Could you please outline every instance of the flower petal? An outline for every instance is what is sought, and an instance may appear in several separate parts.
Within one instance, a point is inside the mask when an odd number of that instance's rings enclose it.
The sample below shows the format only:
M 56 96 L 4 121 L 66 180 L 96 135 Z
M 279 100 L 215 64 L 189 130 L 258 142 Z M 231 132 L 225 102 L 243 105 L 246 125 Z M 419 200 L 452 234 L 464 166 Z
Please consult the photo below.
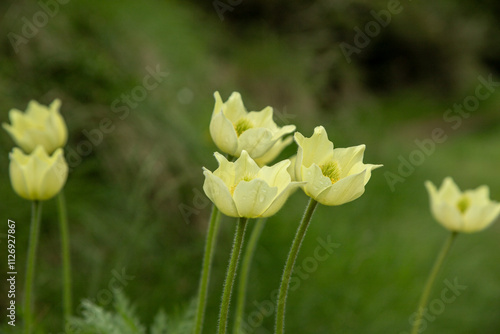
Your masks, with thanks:
M 234 183 L 238 182 L 245 178 L 251 179 L 255 178 L 258 174 L 260 168 L 259 167 L 246 151 L 242 151 L 240 157 L 234 162 L 235 174 L 235 179 Z
M 284 126 L 274 133 L 273 138 L 274 139 L 278 139 L 282 137 L 295 131 L 296 130 L 296 126 L 294 125 L 286 125 Z
M 250 156 L 255 159 L 260 157 L 266 153 L 275 143 L 277 141 L 272 141 L 272 134 L 270 130 L 266 128 L 251 128 L 242 133 L 238 139 L 238 145 L 237 156 L 243 150 L 247 151 Z
M 239 215 L 232 197 L 230 193 L 228 188 L 220 178 L 214 175 L 208 170 L 205 168 L 203 168 L 205 177 L 203 188 L 205 193 L 210 200 L 214 203 L 221 212 L 228 216 L 235 217 L 239 217 Z
M 221 179 L 229 189 L 231 188 L 235 181 L 235 170 L 234 163 L 230 162 L 221 154 L 215 151 L 214 155 L 217 160 L 219 164 L 219 166 L 213 173 L 213 174 Z
M 270 187 L 263 179 L 256 179 L 249 181 L 241 181 L 236 187 L 233 196 L 238 212 L 241 217 L 253 218 L 260 217 L 272 203 L 276 196 L 278 191 L 278 187 Z
M 470 204 L 471 206 L 478 205 L 483 205 L 487 204 L 491 202 L 489 198 L 489 190 L 488 186 L 484 185 L 483 185 L 474 190 L 468 190 L 464 192 L 464 196 L 465 195 L 469 198 L 471 202 Z
M 314 129 L 314 134 L 309 138 L 304 138 L 304 136 L 295 134 L 295 139 L 300 148 L 298 150 L 301 154 L 301 159 L 300 163 L 305 167 L 310 167 L 314 162 L 318 165 L 322 165 L 325 161 L 331 161 L 333 156 L 333 144 L 328 138 L 326 131 L 323 126 L 319 126 Z
M 493 202 L 488 203 L 490 204 L 482 205 L 472 205 L 466 213 L 464 219 L 465 223 L 461 231 L 467 233 L 476 232 L 484 229 L 493 223 L 497 219 L 500 212 L 500 204 Z
M 47 200 L 53 197 L 59 193 L 63 187 L 66 182 L 67 177 L 68 173 L 68 166 L 64 158 L 63 154 L 63 150 L 60 148 L 55 151 L 53 155 L 50 159 L 51 161 L 50 165 L 46 168 L 43 176 L 40 176 L 39 191 L 39 200 Z
M 224 113 L 220 112 L 215 114 L 213 114 L 211 120 L 209 129 L 212 138 L 217 147 L 222 151 L 231 155 L 235 156 L 237 152 L 238 146 L 238 138 L 236 132 L 232 123 L 225 117 Z
M 305 194 L 317 200 L 317 196 L 327 188 L 333 185 L 330 179 L 322 174 L 320 167 L 316 164 L 312 164 L 309 168 L 302 167 L 302 173 L 301 177 L 299 181 L 303 181 L 307 182 L 303 187 Z
M 458 209 L 455 205 L 451 205 L 446 202 L 435 202 L 431 204 L 431 212 L 436 220 L 440 223 L 446 228 L 451 231 L 455 231 L 462 232 L 465 225 L 465 222 L 463 217 L 460 213 Z
M 317 196 L 316 200 L 322 204 L 331 206 L 336 205 L 340 205 L 352 201 L 360 197 L 364 193 L 365 189 L 365 177 L 366 171 L 357 174 L 351 175 L 345 178 L 341 179 L 324 190 Z
M 286 139 L 280 138 L 266 153 L 258 158 L 254 159 L 259 166 L 263 166 L 268 164 L 277 158 L 279 154 L 283 151 L 283 149 L 289 145 L 293 140 L 292 136 L 288 136 Z
M 224 104 L 224 113 L 227 118 L 234 124 L 238 120 L 243 117 L 247 115 L 246 109 L 244 106 L 240 93 L 234 91 L 230 96 L 228 100 Z
M 340 177 L 342 178 L 350 175 L 360 173 L 363 168 L 360 170 L 356 170 L 350 173 L 351 169 L 356 165 L 362 164 L 363 157 L 366 146 L 364 145 L 360 145 L 352 147 L 344 148 L 337 148 L 333 150 L 333 160 L 337 161 L 341 168 L 341 173 Z
M 305 182 L 292 182 L 288 184 L 286 188 L 282 190 L 267 209 L 261 216 L 262 217 L 269 217 L 277 213 L 283 206 L 291 194 L 295 191 L 301 186 L 305 184 Z
M 262 167 L 262 168 L 258 173 L 257 177 L 265 181 L 269 186 L 274 187 L 278 187 L 278 192 L 280 192 L 290 183 L 291 179 L 290 175 L 287 171 L 288 166 L 290 165 L 290 161 L 288 159 L 280 162 L 270 167 L 266 166 Z
M 443 182 L 438 192 L 440 198 L 445 201 L 449 204 L 451 205 L 455 205 L 456 203 L 460 198 L 462 194 L 462 193 L 456 184 L 451 177 L 446 177 Z
M 274 123 L 273 118 L 273 108 L 271 107 L 267 107 L 260 111 L 253 111 L 249 112 L 246 116 L 252 123 L 255 127 L 262 127 L 267 128 L 273 131 L 277 130 L 277 125 Z
M 25 166 L 27 162 L 27 157 L 22 153 L 20 149 L 14 148 L 12 152 L 9 155 L 10 159 L 9 172 L 10 176 L 11 184 L 15 192 L 21 197 L 29 200 L 33 200 L 25 175 Z

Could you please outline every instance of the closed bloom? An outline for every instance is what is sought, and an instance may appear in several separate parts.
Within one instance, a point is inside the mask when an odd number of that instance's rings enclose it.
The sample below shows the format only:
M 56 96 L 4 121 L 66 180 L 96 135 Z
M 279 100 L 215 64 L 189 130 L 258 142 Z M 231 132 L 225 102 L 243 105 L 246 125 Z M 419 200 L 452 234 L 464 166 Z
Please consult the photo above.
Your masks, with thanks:
M 217 147 L 223 152 L 238 158 L 243 150 L 247 151 L 250 157 L 254 159 L 262 158 L 259 162 L 262 166 L 274 159 L 290 141 L 287 141 L 282 137 L 296 130 L 294 125 L 288 125 L 281 128 L 277 126 L 273 120 L 273 109 L 269 106 L 258 112 L 256 111 L 247 112 L 243 104 L 240 93 L 233 92 L 227 101 L 223 103 L 219 92 L 214 92 L 215 105 L 210 124 L 210 133 L 213 140 Z
M 221 212 L 228 216 L 252 218 L 261 217 L 268 217 L 274 215 L 284 204 L 293 191 L 301 184 L 292 181 L 286 169 L 290 164 L 289 160 L 282 161 L 272 166 L 259 167 L 246 151 L 242 151 L 240 157 L 234 162 L 230 162 L 222 155 L 216 152 L 215 156 L 220 166 L 213 173 L 203 167 L 205 178 L 203 189 L 208 197 L 218 208 Z
M 294 137 L 298 145 L 298 151 L 295 166 L 295 178 L 299 181 L 306 181 L 306 184 L 302 186 L 306 194 L 322 204 L 330 206 L 339 205 L 352 201 L 360 197 L 365 192 L 365 187 L 371 176 L 371 171 L 376 168 L 380 167 L 383 165 L 364 164 L 362 160 L 364 155 L 365 145 L 361 145 L 347 148 L 340 148 L 334 149 L 333 144 L 328 138 L 326 131 L 321 125 L 315 128 L 314 133 L 310 138 L 306 138 L 301 134 L 297 132 Z
M 62 148 L 57 149 L 50 157 L 42 146 L 37 146 L 35 150 L 30 154 L 26 154 L 18 148 L 14 148 L 10 155 L 10 168 L 9 168 L 11 183 L 14 190 L 19 196 L 29 200 L 47 200 L 53 197 L 60 192 L 66 181 L 68 173 L 68 166 L 64 158 Z
M 489 200 L 489 188 L 485 185 L 481 186 L 474 190 L 461 191 L 451 177 L 446 177 L 438 190 L 433 183 L 429 181 L 424 182 L 430 197 L 430 204 L 432 215 L 438 222 L 451 231 L 469 233 L 480 231 L 484 229 L 494 222 L 500 213 L 500 203 Z
M 62 148 L 66 144 L 67 138 L 67 127 L 59 111 L 61 103 L 60 99 L 55 99 L 48 107 L 40 104 L 34 100 L 30 101 L 25 112 L 15 109 L 11 109 L 9 113 L 9 117 L 11 124 L 3 123 L 2 125 L 14 140 L 25 152 L 30 153 L 34 151 L 37 145 L 42 145 L 45 150 L 50 154 L 58 148 Z

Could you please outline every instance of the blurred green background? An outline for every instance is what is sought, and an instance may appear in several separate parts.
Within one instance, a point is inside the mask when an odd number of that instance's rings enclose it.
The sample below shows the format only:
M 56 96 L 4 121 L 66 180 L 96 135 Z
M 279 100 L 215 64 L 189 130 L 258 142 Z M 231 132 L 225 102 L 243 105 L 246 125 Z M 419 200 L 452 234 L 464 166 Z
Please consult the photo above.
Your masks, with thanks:
M 288 299 L 286 324 L 288 333 L 400 333 L 409 331 L 409 318 L 415 310 L 426 277 L 447 233 L 430 215 L 424 180 L 438 184 L 450 174 L 463 190 L 489 184 L 492 199 L 500 200 L 500 85 L 481 88 L 481 78 L 500 81 L 500 4 L 495 1 L 402 1 L 385 28 L 373 23 L 390 9 L 387 1 L 215 1 L 63 1 L 21 1 L 0 2 L 0 122 L 7 122 L 10 108 L 24 109 L 31 98 L 48 105 L 55 97 L 62 100 L 61 111 L 69 127 L 68 160 L 72 169 L 65 190 L 69 208 L 75 302 L 87 298 L 111 307 L 106 292 L 114 270 L 135 277 L 124 284 L 124 292 L 135 303 L 141 322 L 149 325 L 160 307 L 170 314 L 179 314 L 196 295 L 210 207 L 202 194 L 203 175 L 200 167 L 217 168 L 208 127 L 213 107 L 213 92 L 219 90 L 225 101 L 232 91 L 240 91 L 249 111 L 274 106 L 278 125 L 297 124 L 297 130 L 310 137 L 316 125 L 324 125 L 337 148 L 366 143 L 365 163 L 384 163 L 373 175 L 362 198 L 340 207 L 318 207 L 299 256 L 298 264 L 313 256 L 320 237 L 340 244 L 334 253 L 312 270 Z M 439 299 L 447 278 L 468 288 L 429 321 L 425 333 L 497 333 L 500 329 L 500 287 L 499 246 L 500 226 L 498 222 L 483 233 L 460 235 L 437 281 L 431 300 Z M 251 272 L 247 310 L 248 316 L 278 288 L 284 261 L 307 199 L 299 190 L 278 214 L 268 220 L 257 249 Z M 55 200 L 45 202 L 36 276 L 36 317 L 40 333 L 62 333 L 61 270 L 60 246 Z M 18 293 L 23 290 L 25 257 L 31 204 L 13 194 L 8 177 L 8 153 L 14 144 L 4 130 L 0 136 L 0 263 L 6 264 L 7 218 L 17 222 Z M 211 280 L 205 333 L 214 333 L 223 279 L 235 226 L 233 219 L 223 219 Z M 106 118 L 112 121 L 112 131 L 97 137 L 84 156 L 77 151 L 87 139 L 84 133 L 95 131 Z M 371 27 L 367 43 L 345 59 L 340 43 L 356 47 L 359 32 Z M 162 72 L 154 89 L 138 89 L 153 68 Z M 274 317 L 264 317 L 253 333 L 272 333 Z M 430 141 L 435 128 L 441 128 L 447 140 L 436 144 Z M 0 310 L 7 307 L 6 284 L 0 284 Z M 473 100 L 477 90 L 491 93 L 483 100 Z M 294 143 L 281 156 L 286 159 L 297 151 Z M 452 110 L 462 103 L 469 103 L 461 114 Z M 429 151 L 423 153 L 416 142 L 425 142 Z M 6 266 L 2 265 L 0 279 L 5 282 Z M 4 324 L 0 332 L 17 332 Z M 37 12 L 52 12 L 46 21 Z M 1 311 L 0 325 L 6 323 L 5 311 Z M 137 96 L 127 103 L 124 94 Z

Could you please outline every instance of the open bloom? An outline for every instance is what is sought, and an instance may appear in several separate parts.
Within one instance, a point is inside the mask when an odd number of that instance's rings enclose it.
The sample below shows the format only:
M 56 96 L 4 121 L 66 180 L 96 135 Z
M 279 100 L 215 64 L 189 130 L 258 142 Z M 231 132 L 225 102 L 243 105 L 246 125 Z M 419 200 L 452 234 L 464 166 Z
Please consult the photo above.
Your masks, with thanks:
M 307 183 L 302 186 L 305 193 L 312 198 L 322 204 L 331 206 L 336 205 L 340 205 L 352 201 L 360 197 L 365 192 L 365 187 L 371 176 L 371 171 L 376 168 L 383 166 L 381 165 L 365 164 L 362 162 L 365 148 L 365 145 L 361 145 L 347 148 L 340 148 L 334 149 L 333 144 L 328 138 L 326 131 L 321 125 L 315 128 L 314 133 L 310 138 L 306 138 L 301 134 L 297 132 L 294 137 L 298 145 L 298 151 L 295 166 L 295 178 L 299 181 L 306 181 Z
M 213 173 L 203 167 L 205 178 L 203 189 L 208 197 L 218 208 L 221 212 L 228 216 L 252 218 L 261 217 L 268 217 L 274 215 L 284 204 L 293 191 L 301 184 L 292 181 L 286 169 L 290 164 L 289 160 L 282 161 L 272 166 L 259 167 L 246 151 L 242 151 L 241 155 L 234 163 L 229 161 L 216 151 L 215 156 L 220 166 Z
M 438 222 L 451 231 L 470 233 L 482 230 L 489 226 L 500 214 L 500 203 L 489 200 L 489 188 L 485 185 L 481 186 L 474 190 L 467 190 L 462 193 L 451 177 L 446 177 L 443 182 L 440 189 L 437 189 L 433 183 L 429 181 L 424 182 L 430 197 L 430 204 L 432 215 Z
M 217 147 L 223 152 L 238 158 L 243 150 L 247 151 L 250 156 L 254 159 L 262 158 L 259 164 L 263 165 L 269 162 L 277 156 L 291 141 L 287 141 L 281 138 L 295 130 L 295 125 L 289 125 L 279 128 L 273 120 L 273 109 L 269 106 L 258 112 L 256 111 L 247 112 L 243 104 L 240 93 L 233 92 L 227 101 L 223 103 L 219 92 L 214 92 L 215 104 L 210 124 L 210 133 L 213 140 Z
M 33 100 L 29 102 L 27 109 L 25 113 L 16 109 L 11 109 L 9 113 L 9 118 L 12 124 L 3 123 L 2 125 L 14 140 L 25 152 L 30 153 L 35 149 L 37 145 L 42 145 L 45 150 L 50 154 L 58 148 L 62 148 L 66 144 L 67 138 L 67 127 L 59 111 L 61 103 L 60 99 L 55 99 L 48 107 L 40 104 Z
M 42 146 L 37 146 L 35 150 L 30 154 L 26 154 L 18 148 L 14 148 L 10 155 L 10 166 L 9 170 L 11 183 L 14 190 L 19 196 L 29 200 L 48 200 L 60 192 L 66 181 L 68 173 L 68 167 L 63 155 L 63 151 L 60 147 L 50 157 Z

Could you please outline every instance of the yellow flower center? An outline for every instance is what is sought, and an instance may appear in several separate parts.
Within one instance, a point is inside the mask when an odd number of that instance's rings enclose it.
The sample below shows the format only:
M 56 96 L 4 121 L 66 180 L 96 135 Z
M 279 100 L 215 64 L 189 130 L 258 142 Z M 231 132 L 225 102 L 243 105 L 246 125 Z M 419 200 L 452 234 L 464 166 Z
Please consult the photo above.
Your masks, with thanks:
M 336 161 L 332 161 L 327 163 L 320 166 L 323 175 L 327 177 L 331 180 L 332 184 L 337 182 L 340 179 L 341 169 L 337 162 Z
M 246 118 L 242 118 L 235 123 L 237 124 L 234 124 L 234 128 L 236 132 L 238 137 L 244 132 L 254 126 L 252 122 Z
M 246 182 L 253 180 L 253 177 L 249 176 L 250 175 L 245 175 L 245 176 L 236 182 L 231 186 L 230 191 L 231 195 L 233 195 L 236 187 L 242 181 L 248 181 Z
M 462 196 L 458 201 L 456 205 L 461 213 L 464 214 L 470 206 L 470 200 L 468 197 L 464 196 Z

